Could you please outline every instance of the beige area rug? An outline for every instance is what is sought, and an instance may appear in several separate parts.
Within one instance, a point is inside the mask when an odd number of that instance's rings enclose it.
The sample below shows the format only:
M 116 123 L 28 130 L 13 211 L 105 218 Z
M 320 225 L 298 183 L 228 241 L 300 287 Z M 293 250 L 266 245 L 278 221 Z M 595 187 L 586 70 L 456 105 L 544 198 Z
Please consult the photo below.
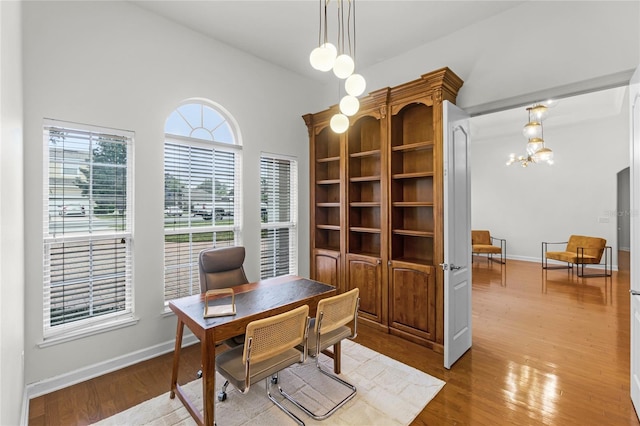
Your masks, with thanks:
M 357 396 L 323 422 L 311 419 L 285 399 L 283 405 L 295 413 L 308 425 L 408 425 L 440 390 L 445 382 L 353 342 L 345 340 L 342 345 L 342 372 L 341 377 L 357 387 Z M 228 397 L 224 402 L 215 401 L 216 423 L 220 426 L 259 425 L 295 425 L 294 421 L 271 402 L 266 396 L 264 380 L 258 384 L 252 385 L 248 394 L 243 395 L 231 386 L 227 389 Z M 342 400 L 348 393 L 348 389 L 317 371 L 314 358 L 308 358 L 306 363 L 297 365 L 281 372 L 279 378 L 283 390 L 317 413 L 325 413 L 332 403 Z M 172 400 L 167 393 L 97 423 L 101 426 L 114 425 L 194 425 L 195 423 L 178 398 Z M 194 380 L 183 387 L 197 407 L 202 407 L 202 386 L 200 380 Z M 329 369 L 332 365 L 332 360 L 321 354 L 321 362 Z M 216 392 L 223 382 L 221 376 L 216 373 Z M 272 393 L 281 399 L 276 386 L 272 386 Z

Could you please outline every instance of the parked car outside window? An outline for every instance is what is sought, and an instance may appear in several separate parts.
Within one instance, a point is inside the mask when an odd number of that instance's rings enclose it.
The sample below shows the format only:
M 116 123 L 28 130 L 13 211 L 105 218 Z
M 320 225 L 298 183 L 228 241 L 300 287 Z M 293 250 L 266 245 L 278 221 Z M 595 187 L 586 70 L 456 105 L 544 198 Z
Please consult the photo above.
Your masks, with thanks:
M 64 205 L 60 206 L 59 215 L 62 216 L 84 216 L 86 215 L 85 208 L 83 205 L 71 204 L 67 205 Z
M 170 206 L 165 209 L 165 215 L 170 216 L 182 216 L 183 212 L 182 208 L 181 208 L 178 206 Z

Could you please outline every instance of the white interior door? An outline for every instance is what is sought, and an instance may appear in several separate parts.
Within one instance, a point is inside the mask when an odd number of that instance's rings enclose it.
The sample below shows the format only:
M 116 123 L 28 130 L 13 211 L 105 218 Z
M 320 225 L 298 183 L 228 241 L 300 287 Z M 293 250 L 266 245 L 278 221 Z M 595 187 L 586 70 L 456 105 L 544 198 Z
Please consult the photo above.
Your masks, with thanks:
M 472 289 L 471 280 L 471 215 L 470 211 L 469 114 L 445 100 L 443 104 L 444 203 L 444 262 L 442 266 L 444 270 L 444 367 L 448 369 L 471 347 L 472 339 L 471 308 Z
M 640 256 L 636 255 L 640 252 L 640 219 L 637 214 L 640 210 L 640 89 L 640 66 L 632 77 L 629 88 L 630 110 L 631 161 L 630 172 L 631 212 L 635 214 L 630 214 L 631 238 L 630 266 L 631 280 L 630 332 L 631 336 L 630 348 L 631 366 L 630 389 L 631 397 L 636 413 L 640 413 L 640 260 Z

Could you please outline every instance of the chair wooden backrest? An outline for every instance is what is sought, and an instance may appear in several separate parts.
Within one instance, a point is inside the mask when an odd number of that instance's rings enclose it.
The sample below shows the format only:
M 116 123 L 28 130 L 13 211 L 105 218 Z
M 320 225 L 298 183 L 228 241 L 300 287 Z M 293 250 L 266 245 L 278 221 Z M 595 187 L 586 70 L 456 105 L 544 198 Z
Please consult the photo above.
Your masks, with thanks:
M 250 322 L 247 326 L 245 334 L 245 341 L 243 355 L 243 362 L 247 367 L 247 374 L 249 374 L 249 365 L 269 359 L 278 355 L 299 345 L 304 345 L 304 351 L 300 356 L 304 357 L 306 353 L 306 342 L 309 308 L 307 304 L 298 308 L 270 317 Z
M 606 239 L 595 237 L 575 235 L 571 235 L 567 244 L 566 251 L 572 253 L 577 253 L 578 248 L 583 248 L 584 252 L 578 255 L 583 255 L 592 256 L 596 258 L 595 262 L 598 263 L 600 262 L 606 246 Z
M 317 309 L 316 320 L 314 326 L 314 333 L 322 335 L 330 332 L 346 325 L 357 318 L 357 310 L 359 294 L 359 289 L 355 288 L 347 292 L 321 300 L 318 304 Z

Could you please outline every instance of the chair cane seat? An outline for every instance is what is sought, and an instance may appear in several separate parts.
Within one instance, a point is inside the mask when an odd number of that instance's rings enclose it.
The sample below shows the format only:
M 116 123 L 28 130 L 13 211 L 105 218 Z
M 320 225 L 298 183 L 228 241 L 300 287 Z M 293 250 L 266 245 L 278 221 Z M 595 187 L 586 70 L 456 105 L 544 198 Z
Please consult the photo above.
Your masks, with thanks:
M 320 350 L 323 350 L 351 336 L 353 331 L 347 326 L 342 326 L 334 330 L 321 336 L 321 345 Z M 308 338 L 308 354 L 315 357 L 316 351 L 316 333 L 310 332 Z M 315 318 L 311 318 L 309 328 L 313 330 L 315 323 Z

